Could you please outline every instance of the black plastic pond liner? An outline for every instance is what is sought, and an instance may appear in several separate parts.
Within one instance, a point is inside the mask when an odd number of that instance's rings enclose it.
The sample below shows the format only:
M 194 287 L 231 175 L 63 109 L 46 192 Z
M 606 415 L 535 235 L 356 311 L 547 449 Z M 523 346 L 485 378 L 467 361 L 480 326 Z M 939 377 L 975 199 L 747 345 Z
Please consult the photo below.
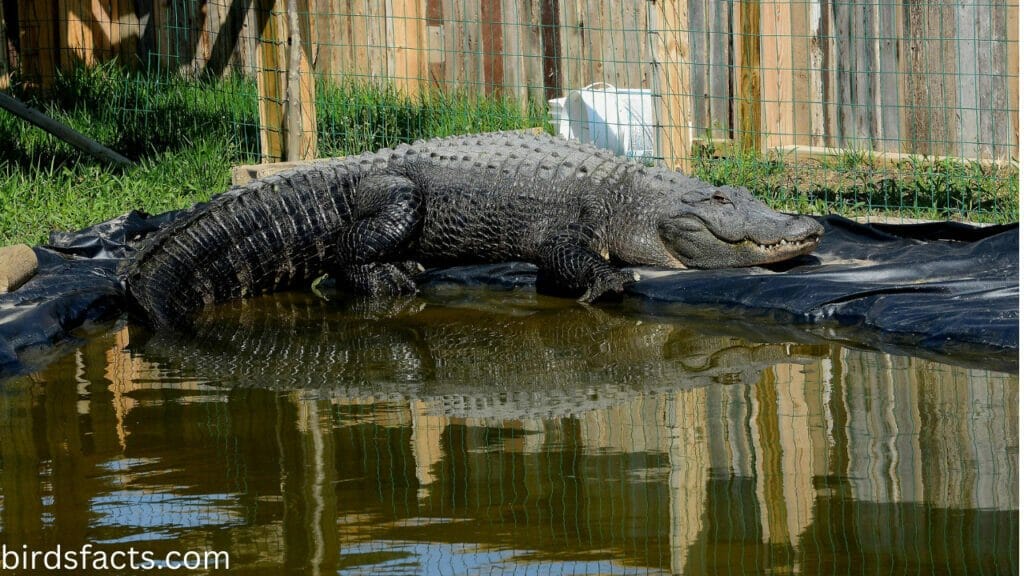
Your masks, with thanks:
M 873 349 L 890 344 L 940 354 L 992 354 L 1002 359 L 997 365 L 1017 364 L 1019 309 L 1019 225 L 976 227 L 952 223 L 909 225 L 862 225 L 837 216 L 819 218 L 826 230 L 822 244 L 813 255 L 774 267 L 707 271 L 693 270 L 674 272 L 641 268 L 641 281 L 629 287 L 625 306 L 652 313 L 669 315 L 697 310 L 765 321 L 847 329 L 842 337 Z M 123 291 L 116 273 L 118 264 L 143 238 L 175 219 L 178 211 L 152 217 L 136 211 L 78 232 L 53 234 L 48 245 L 34 248 L 41 263 L 37 275 L 14 293 L 0 295 L 0 376 L 33 369 L 58 346 L 76 345 L 75 330 L 117 318 L 124 313 Z M 428 271 L 418 281 L 422 287 L 454 284 L 509 289 L 534 285 L 536 268 L 527 264 L 470 266 Z

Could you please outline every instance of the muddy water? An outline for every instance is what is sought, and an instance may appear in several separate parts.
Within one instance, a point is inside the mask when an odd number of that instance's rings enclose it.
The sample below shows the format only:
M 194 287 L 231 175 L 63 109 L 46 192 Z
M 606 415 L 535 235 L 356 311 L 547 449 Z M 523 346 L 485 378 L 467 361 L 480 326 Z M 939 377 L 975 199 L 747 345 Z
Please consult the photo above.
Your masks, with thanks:
M 0 544 L 18 550 L 78 549 L 89 543 L 97 550 L 227 551 L 236 573 L 447 574 L 793 573 L 820 574 L 979 574 L 1018 573 L 1018 376 L 1006 373 L 855 349 L 821 341 L 758 342 L 741 329 L 588 308 L 520 293 L 455 292 L 388 306 L 328 304 L 305 296 L 284 295 L 221 308 L 188 336 L 152 335 L 133 327 L 115 328 L 37 373 L 0 384 Z

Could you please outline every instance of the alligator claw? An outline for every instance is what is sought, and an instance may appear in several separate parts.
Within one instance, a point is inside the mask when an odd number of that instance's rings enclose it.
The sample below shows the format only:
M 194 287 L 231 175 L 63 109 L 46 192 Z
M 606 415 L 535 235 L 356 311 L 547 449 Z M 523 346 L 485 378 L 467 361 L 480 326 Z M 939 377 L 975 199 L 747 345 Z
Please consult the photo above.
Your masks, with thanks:
M 606 298 L 610 295 L 620 299 L 626 285 L 635 282 L 639 279 L 636 272 L 617 270 L 607 270 L 598 274 L 578 301 L 584 303 L 591 303 L 599 299 Z

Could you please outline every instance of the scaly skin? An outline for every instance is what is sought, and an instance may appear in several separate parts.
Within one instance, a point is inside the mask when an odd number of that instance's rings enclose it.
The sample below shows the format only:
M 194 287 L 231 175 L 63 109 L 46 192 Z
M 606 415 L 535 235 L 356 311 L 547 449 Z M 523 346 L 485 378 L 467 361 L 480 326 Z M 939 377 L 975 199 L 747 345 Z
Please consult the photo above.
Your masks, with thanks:
M 496 133 L 431 140 L 357 156 L 331 159 L 237 187 L 199 207 L 149 240 L 124 267 L 125 286 L 132 300 L 153 326 L 182 325 L 202 306 L 306 283 L 327 272 L 337 277 L 342 286 L 373 295 L 415 291 L 410 273 L 422 266 L 518 261 L 534 262 L 540 269 L 539 284 L 590 302 L 607 293 L 619 292 L 634 278 L 617 265 L 712 268 L 756 265 L 781 261 L 815 249 L 823 230 L 813 219 L 776 213 L 741 188 L 718 187 L 660 168 L 648 168 L 596 148 L 537 134 Z

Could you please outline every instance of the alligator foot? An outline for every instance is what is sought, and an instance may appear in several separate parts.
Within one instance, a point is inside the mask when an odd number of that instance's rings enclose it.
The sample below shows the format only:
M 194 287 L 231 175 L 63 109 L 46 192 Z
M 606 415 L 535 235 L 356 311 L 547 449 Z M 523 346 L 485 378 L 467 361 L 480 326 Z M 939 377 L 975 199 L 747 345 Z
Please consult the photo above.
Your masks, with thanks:
M 319 288 L 332 288 L 352 294 L 364 295 L 376 297 L 404 295 L 417 293 L 417 287 L 411 277 L 424 269 L 415 261 L 396 263 L 374 263 L 353 265 L 342 267 L 334 271 L 326 284 L 321 282 Z
M 621 299 L 625 286 L 638 280 L 638 274 L 632 271 L 617 269 L 610 265 L 605 264 L 592 271 L 588 278 L 568 283 L 566 279 L 543 269 L 538 271 L 537 282 L 537 292 L 555 296 L 574 298 L 583 303 L 592 303 L 599 300 L 606 301 L 613 301 Z
M 639 280 L 639 275 L 635 272 L 608 268 L 600 271 L 583 294 L 577 300 L 583 303 L 591 303 L 599 299 L 620 299 L 626 285 Z
M 577 298 L 581 302 L 590 303 L 600 299 L 613 299 L 621 296 L 626 285 L 639 279 L 635 272 L 622 270 L 612 265 L 592 248 L 593 234 L 584 229 L 571 229 L 560 234 L 554 235 L 539 248 L 537 288 L 540 292 Z

